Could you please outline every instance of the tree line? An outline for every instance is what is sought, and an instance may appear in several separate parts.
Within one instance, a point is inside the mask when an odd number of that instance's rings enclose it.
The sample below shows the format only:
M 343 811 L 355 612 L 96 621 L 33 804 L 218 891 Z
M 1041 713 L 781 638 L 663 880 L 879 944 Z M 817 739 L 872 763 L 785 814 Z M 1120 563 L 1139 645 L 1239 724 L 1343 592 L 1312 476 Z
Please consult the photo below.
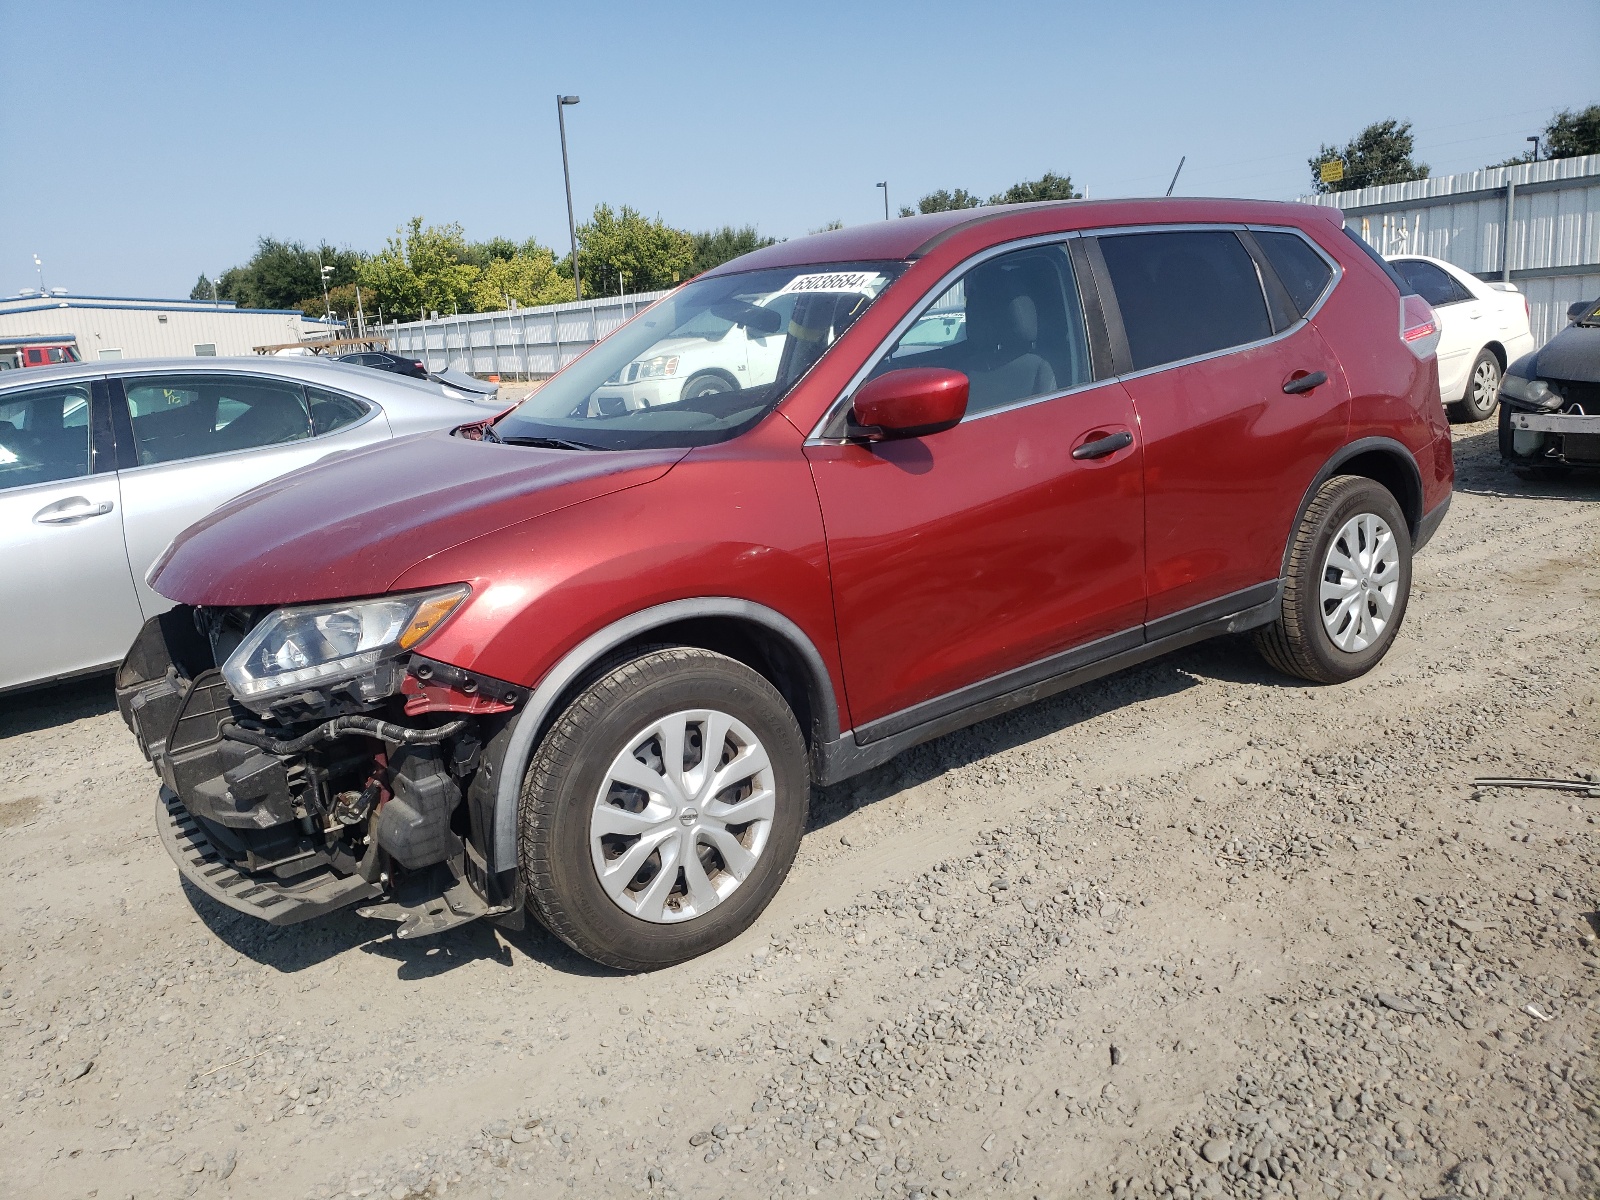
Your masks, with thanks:
M 245 308 L 299 309 L 308 316 L 365 314 L 369 320 L 415 319 L 425 315 L 481 312 L 572 301 L 576 298 L 570 253 L 560 257 L 534 239 L 519 242 L 501 236 L 469 243 L 460 224 L 429 225 L 419 215 L 400 227 L 376 253 L 262 237 L 251 260 L 227 270 L 214 280 L 202 273 L 191 292 L 191 300 L 230 299 Z M 579 229 L 578 261 L 585 297 L 660 290 L 775 241 L 748 225 L 693 233 L 673 228 L 626 205 L 616 209 L 602 203 Z M 323 268 L 327 268 L 327 306 L 324 306 Z
M 1315 156 L 1308 160 L 1314 191 L 1325 194 L 1429 178 L 1430 165 L 1415 161 L 1411 122 L 1391 119 L 1372 123 L 1342 146 L 1322 145 Z M 1523 164 L 1538 160 L 1559 159 L 1600 153 L 1600 103 L 1580 110 L 1563 110 L 1555 114 L 1539 136 L 1538 148 L 1493 164 L 1489 168 Z M 1324 166 L 1339 163 L 1338 178 L 1324 179 Z

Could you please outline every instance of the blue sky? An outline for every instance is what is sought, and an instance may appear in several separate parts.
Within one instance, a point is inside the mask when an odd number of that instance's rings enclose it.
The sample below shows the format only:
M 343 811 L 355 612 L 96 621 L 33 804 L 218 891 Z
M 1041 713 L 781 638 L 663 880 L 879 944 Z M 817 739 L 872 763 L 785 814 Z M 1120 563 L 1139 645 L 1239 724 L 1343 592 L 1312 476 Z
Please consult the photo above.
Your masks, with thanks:
M 772 236 L 797 236 L 828 222 L 882 219 L 881 178 L 896 206 L 942 185 L 986 194 L 1053 168 L 1097 196 L 1160 194 L 1181 154 L 1188 156 L 1179 193 L 1291 198 L 1306 189 L 1306 159 L 1323 142 L 1343 142 L 1370 121 L 1393 116 L 1414 122 L 1420 156 L 1439 174 L 1472 169 L 1519 152 L 1556 109 L 1600 102 L 1600 9 L 1593 0 L 1421 3 L 970 3 L 503 3 L 88 3 L 0 0 L 7 47 L 0 73 L 0 294 L 36 285 L 33 254 L 44 260 L 46 284 L 79 293 L 185 296 L 196 278 L 247 259 L 259 234 L 375 249 L 408 216 L 462 223 L 469 237 L 531 236 L 564 250 L 566 225 L 553 97 L 558 90 L 583 97 L 568 113 L 575 199 L 581 217 L 598 202 L 627 203 L 688 229 L 752 222 Z

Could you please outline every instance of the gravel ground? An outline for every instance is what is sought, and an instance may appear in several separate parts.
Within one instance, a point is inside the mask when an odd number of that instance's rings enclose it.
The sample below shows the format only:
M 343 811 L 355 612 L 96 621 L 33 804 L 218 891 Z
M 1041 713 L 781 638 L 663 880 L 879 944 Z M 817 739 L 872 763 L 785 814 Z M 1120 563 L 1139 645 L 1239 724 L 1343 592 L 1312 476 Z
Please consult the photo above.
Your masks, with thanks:
M 730 947 L 676 969 L 631 978 L 596 968 L 537 931 L 510 935 L 482 924 L 410 945 L 351 915 L 276 931 L 183 891 L 153 829 L 154 780 L 116 715 L 103 680 L 0 702 L 0 1192 L 8 1196 L 811 1196 L 1508 1197 L 1600 1194 L 1599 798 L 1543 791 L 1473 790 L 1473 776 L 1600 771 L 1600 484 L 1523 485 L 1498 467 L 1491 429 L 1459 435 L 1456 508 L 1418 564 L 1406 629 L 1380 669 L 1344 688 L 1301 687 L 1271 675 L 1241 640 L 1208 644 L 933 743 L 816 798 L 816 819 L 785 889 L 757 925 Z

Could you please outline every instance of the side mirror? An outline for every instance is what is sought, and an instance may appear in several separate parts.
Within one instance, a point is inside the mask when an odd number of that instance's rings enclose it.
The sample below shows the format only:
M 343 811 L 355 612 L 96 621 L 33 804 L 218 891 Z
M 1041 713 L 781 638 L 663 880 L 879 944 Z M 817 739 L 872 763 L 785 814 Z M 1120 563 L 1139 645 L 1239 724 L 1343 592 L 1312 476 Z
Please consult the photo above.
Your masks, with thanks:
M 868 440 L 885 440 L 921 437 L 952 428 L 962 420 L 968 407 L 969 377 L 957 371 L 941 368 L 905 368 L 888 372 L 863 384 L 855 395 L 852 406 L 853 422 Z

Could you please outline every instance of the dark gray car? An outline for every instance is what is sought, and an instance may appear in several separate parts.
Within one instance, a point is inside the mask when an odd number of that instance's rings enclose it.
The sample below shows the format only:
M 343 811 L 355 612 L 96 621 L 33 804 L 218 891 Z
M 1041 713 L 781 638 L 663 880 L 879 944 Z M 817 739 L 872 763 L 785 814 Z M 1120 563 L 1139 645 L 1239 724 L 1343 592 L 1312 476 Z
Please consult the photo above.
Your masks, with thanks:
M 1510 364 L 1502 383 L 1499 443 L 1503 460 L 1525 478 L 1555 478 L 1575 467 L 1600 469 L 1600 299 L 1575 302 L 1568 310 L 1569 325 L 1539 350 Z

